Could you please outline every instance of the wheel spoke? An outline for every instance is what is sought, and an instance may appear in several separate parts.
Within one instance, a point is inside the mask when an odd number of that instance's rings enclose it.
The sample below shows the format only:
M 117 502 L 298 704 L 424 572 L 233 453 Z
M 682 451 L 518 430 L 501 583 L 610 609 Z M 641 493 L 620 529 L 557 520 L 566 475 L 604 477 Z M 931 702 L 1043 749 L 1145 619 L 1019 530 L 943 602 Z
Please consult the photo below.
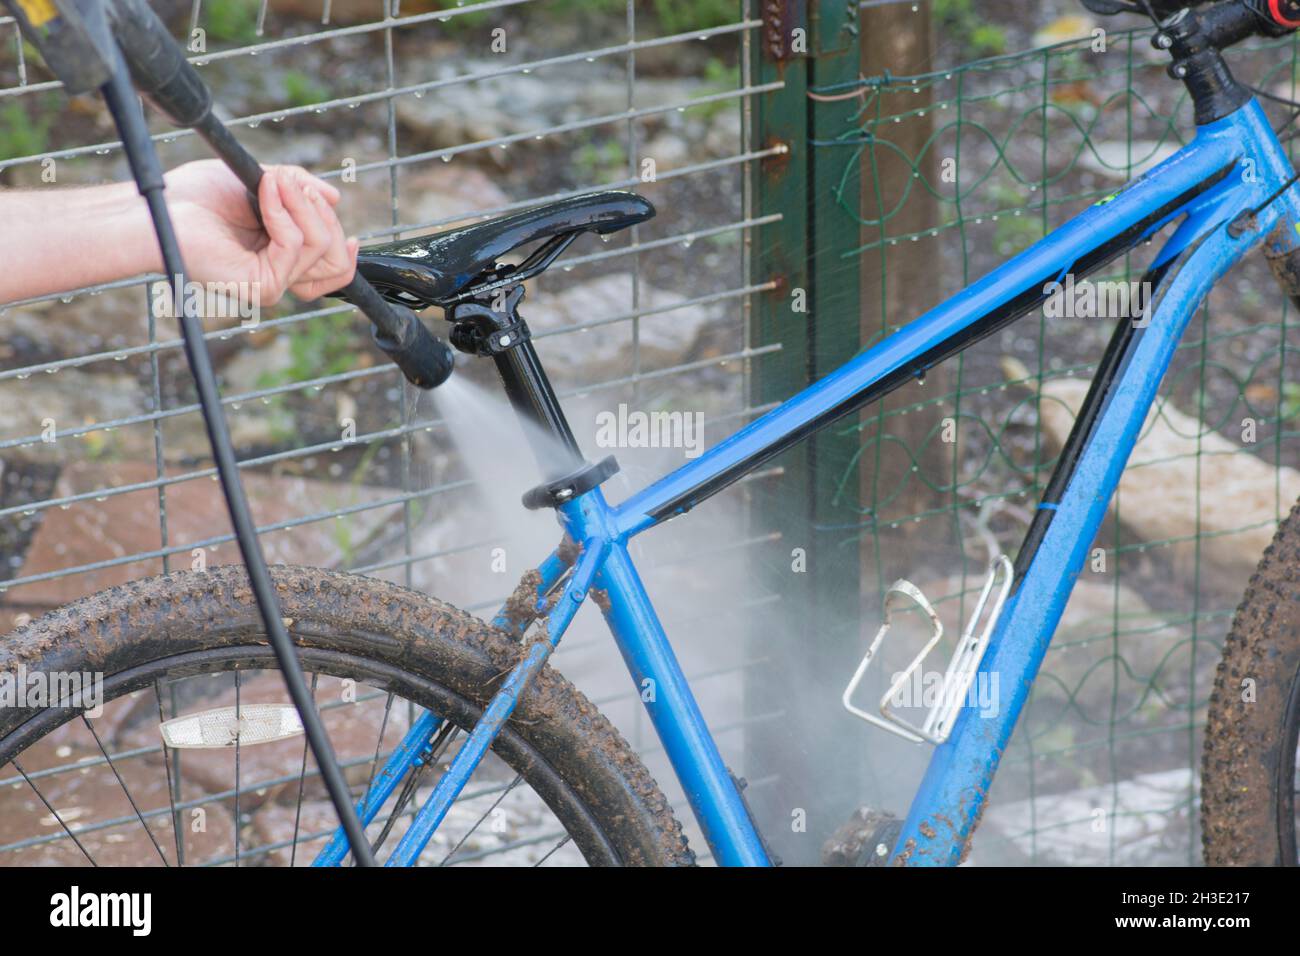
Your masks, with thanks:
M 141 825 L 166 867 L 170 865 L 155 836 L 150 828 L 125 782 L 111 758 L 101 739 L 88 718 L 83 712 L 82 716 L 83 722 L 103 755 Z
M 237 668 L 234 673 L 235 699 L 235 744 L 234 767 L 234 819 L 233 823 L 234 837 L 234 865 L 237 869 L 240 864 L 240 831 L 241 753 L 241 748 L 240 744 L 242 736 L 241 719 L 241 698 L 242 672 Z
M 365 792 L 368 797 L 373 785 L 375 776 L 378 767 L 382 745 L 391 712 L 394 695 L 390 692 L 387 696 L 385 704 L 384 713 L 373 754 Z
M 452 741 L 459 733 L 459 729 L 448 722 L 444 721 L 429 748 L 429 755 L 420 766 L 415 769 L 404 783 L 380 834 L 372 846 L 372 852 L 376 853 L 386 840 L 400 816 L 415 795 L 423 778 L 438 761 Z
M 178 773 L 179 767 L 177 767 L 177 775 L 173 776 L 170 748 L 165 745 L 161 748 L 164 762 L 164 766 L 168 787 L 168 798 L 178 866 L 184 866 L 183 845 L 181 834 L 180 817 L 176 807 L 177 799 Z M 160 682 L 156 679 L 153 683 L 160 725 L 165 720 Z M 179 763 L 179 753 L 176 759 Z
M 94 868 L 99 866 L 81 842 L 31 779 L 15 759 L 12 764 L 18 772 L 22 776 L 54 818 Z
M 298 784 L 293 835 L 293 842 L 290 853 L 290 869 L 295 865 L 301 822 L 301 815 L 305 786 L 306 771 L 309 748 L 309 741 L 304 737 L 302 760 Z M 316 703 L 316 695 L 319 677 L 317 673 L 313 672 L 310 689 L 313 707 Z
M 542 866 L 550 857 L 562 847 L 571 841 L 571 836 L 566 832 L 563 837 L 540 859 L 534 864 L 534 868 Z
M 522 780 L 522 774 L 518 774 L 470 829 L 444 857 L 439 866 L 446 866 L 452 857 L 487 818 L 496 809 L 505 798 Z

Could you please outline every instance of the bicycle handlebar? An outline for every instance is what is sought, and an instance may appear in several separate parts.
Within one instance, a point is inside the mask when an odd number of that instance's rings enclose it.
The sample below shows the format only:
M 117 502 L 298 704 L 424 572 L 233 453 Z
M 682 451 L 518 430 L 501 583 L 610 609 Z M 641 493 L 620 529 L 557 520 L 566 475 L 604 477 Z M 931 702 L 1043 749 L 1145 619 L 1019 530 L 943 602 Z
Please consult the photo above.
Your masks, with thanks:
M 1205 6 L 1213 0 L 1128 0 L 1080 0 L 1086 8 L 1101 15 L 1112 15 L 1125 12 L 1146 14 L 1148 11 L 1161 21 L 1182 10 Z M 1236 0 L 1244 5 L 1260 18 L 1261 24 L 1276 35 L 1300 28 L 1300 0 Z
M 176 126 L 195 129 L 247 188 L 254 211 L 261 219 L 256 198 L 264 169 L 213 113 L 211 92 L 146 0 L 111 0 L 109 7 L 111 26 L 138 89 Z M 429 390 L 443 383 L 454 369 L 454 354 L 446 342 L 431 333 L 411 309 L 385 300 L 359 272 L 346 286 L 329 295 L 344 298 L 356 306 L 372 321 L 374 342 L 396 364 L 411 384 Z

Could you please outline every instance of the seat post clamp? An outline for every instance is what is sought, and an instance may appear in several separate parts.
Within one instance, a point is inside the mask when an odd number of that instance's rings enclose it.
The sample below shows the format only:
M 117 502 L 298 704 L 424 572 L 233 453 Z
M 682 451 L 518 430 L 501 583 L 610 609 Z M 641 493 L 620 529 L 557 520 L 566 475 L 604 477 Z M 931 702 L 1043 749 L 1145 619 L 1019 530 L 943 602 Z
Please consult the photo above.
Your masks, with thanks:
M 620 470 L 614 456 L 609 456 L 596 463 L 586 463 L 575 471 L 531 489 L 524 494 L 522 502 L 526 509 L 537 510 L 547 507 L 555 508 L 583 494 L 601 484 Z
M 453 326 L 450 338 L 453 345 L 462 352 L 492 358 L 531 340 L 531 332 L 517 310 L 524 293 L 524 286 L 520 285 L 513 288 L 505 297 L 499 308 L 493 308 L 489 302 L 479 299 L 458 303 L 447 309 L 447 318 Z

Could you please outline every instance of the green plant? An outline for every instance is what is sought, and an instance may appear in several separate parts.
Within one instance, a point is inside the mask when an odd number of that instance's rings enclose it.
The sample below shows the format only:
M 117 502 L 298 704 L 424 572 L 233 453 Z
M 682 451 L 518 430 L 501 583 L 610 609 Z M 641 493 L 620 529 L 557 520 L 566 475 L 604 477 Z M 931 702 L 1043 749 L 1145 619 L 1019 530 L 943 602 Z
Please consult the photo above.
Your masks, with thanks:
M 933 0 L 932 14 L 936 28 L 943 36 L 956 36 L 969 54 L 976 56 L 989 56 L 1004 53 L 1007 48 L 1006 34 L 1002 28 L 989 23 L 974 9 L 973 0 Z
M 589 140 L 575 150 L 572 156 L 572 167 L 580 182 L 585 183 L 597 183 L 625 173 L 628 161 L 627 152 L 622 142 L 614 138 L 602 138 L 597 140 Z
M 285 103 L 291 107 L 302 107 L 321 102 L 329 98 L 329 90 L 309 75 L 296 70 L 289 70 L 283 74 L 281 79 L 285 95 Z
M 204 7 L 205 18 L 202 22 L 209 39 L 225 42 L 238 43 L 249 43 L 256 39 L 257 22 L 260 4 L 258 0 L 210 0 Z
M 459 13 L 455 16 L 449 18 L 441 24 L 447 32 L 452 33 L 480 27 L 491 21 L 494 16 L 498 14 L 497 9 L 479 12 Z M 439 9 L 448 10 L 460 10 L 466 7 L 471 7 L 484 0 L 470 0 L 466 3 L 459 0 L 439 0 L 437 5 Z
M 728 64 L 716 57 L 711 57 L 705 64 L 701 79 L 701 97 L 737 90 L 741 86 L 739 65 L 735 63 Z M 734 110 L 739 108 L 737 99 L 721 99 L 715 101 L 686 108 L 687 114 L 710 119 L 722 111 L 729 109 Z
M 1001 184 L 995 184 L 987 191 L 997 213 L 997 220 L 994 232 L 994 244 L 1000 255 L 1009 256 L 1022 251 L 1043 237 L 1043 225 L 1040 217 L 1031 213 L 1026 206 L 1024 193 L 1016 188 Z
M 737 0 L 693 0 L 686 2 L 679 0 L 654 0 L 653 9 L 665 33 L 674 34 L 712 28 L 734 22 L 738 19 L 740 8 Z
M 46 150 L 48 142 L 48 133 L 55 112 L 37 103 L 35 119 L 29 116 L 24 104 L 15 99 L 0 108 L 0 158 L 11 158 L 36 154 Z
M 1282 386 L 1282 399 L 1280 415 L 1282 421 L 1287 421 L 1300 414 L 1300 383 L 1286 382 Z

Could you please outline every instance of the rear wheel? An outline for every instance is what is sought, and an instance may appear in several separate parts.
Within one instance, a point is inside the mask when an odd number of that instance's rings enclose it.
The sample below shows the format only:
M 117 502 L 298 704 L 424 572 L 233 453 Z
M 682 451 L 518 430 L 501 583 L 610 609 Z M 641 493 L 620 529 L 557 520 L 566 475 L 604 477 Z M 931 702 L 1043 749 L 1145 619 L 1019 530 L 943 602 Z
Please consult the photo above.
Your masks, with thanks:
M 1236 614 L 1216 676 L 1208 714 L 1202 762 L 1202 818 L 1204 858 L 1208 865 L 1296 865 L 1296 756 L 1300 735 L 1300 502 L 1280 527 L 1254 574 Z
M 282 708 L 288 700 L 242 567 L 226 567 L 153 578 L 91 596 L 20 629 L 0 643 L 0 675 L 14 687 L 71 675 L 102 674 L 102 713 L 33 705 L 0 708 L 0 864 L 307 865 L 332 836 L 337 821 L 301 735 L 213 749 L 163 747 L 159 723 L 178 716 L 238 714 L 248 721 L 259 704 Z M 280 601 L 334 748 L 358 800 L 372 784 L 383 761 L 423 709 L 443 720 L 432 740 L 435 756 L 414 790 L 399 788 L 366 831 L 384 859 L 478 717 L 500 678 L 518 659 L 520 644 L 472 616 L 417 593 L 374 579 L 307 568 L 272 568 Z M 677 822 L 649 773 L 608 721 L 560 675 L 547 668 L 539 676 L 420 859 L 421 864 L 509 863 L 514 864 L 673 865 L 694 862 Z

